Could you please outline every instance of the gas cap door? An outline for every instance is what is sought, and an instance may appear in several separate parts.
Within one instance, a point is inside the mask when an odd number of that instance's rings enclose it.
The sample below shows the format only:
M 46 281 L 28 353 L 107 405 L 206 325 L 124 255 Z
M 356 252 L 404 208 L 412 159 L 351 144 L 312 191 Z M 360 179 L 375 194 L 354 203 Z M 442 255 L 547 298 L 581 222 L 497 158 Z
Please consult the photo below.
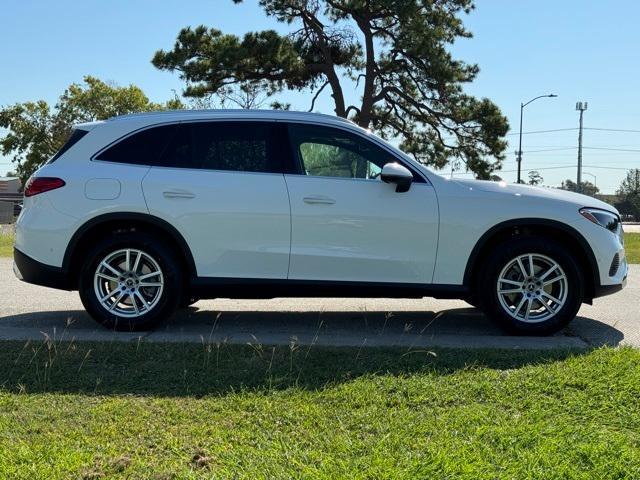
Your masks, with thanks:
M 119 180 L 110 178 L 95 178 L 88 180 L 85 184 L 85 197 L 92 200 L 113 200 L 119 198 L 121 191 L 121 184 Z

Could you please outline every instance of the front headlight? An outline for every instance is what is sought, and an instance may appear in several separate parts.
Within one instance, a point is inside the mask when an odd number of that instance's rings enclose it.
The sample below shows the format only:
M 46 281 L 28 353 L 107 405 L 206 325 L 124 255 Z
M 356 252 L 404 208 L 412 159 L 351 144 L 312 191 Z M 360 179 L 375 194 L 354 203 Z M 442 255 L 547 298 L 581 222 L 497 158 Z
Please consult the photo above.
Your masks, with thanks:
M 611 212 L 604 210 L 593 208 L 583 208 L 578 211 L 581 215 L 590 221 L 607 229 L 614 233 L 617 233 L 620 224 L 620 220 L 619 216 Z

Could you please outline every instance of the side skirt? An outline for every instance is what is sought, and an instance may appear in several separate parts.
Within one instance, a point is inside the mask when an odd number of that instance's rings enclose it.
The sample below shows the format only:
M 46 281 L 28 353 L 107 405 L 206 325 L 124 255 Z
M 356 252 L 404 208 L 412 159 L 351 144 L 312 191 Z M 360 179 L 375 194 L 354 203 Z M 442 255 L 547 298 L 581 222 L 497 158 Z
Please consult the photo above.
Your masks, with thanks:
M 468 287 L 461 285 L 435 284 L 409 284 L 374 282 L 326 281 L 251 279 L 206 277 L 199 277 L 191 279 L 191 291 L 193 295 L 203 299 L 210 298 L 265 299 L 280 297 L 339 297 L 388 298 L 418 298 L 429 297 L 447 299 L 465 298 L 469 293 Z

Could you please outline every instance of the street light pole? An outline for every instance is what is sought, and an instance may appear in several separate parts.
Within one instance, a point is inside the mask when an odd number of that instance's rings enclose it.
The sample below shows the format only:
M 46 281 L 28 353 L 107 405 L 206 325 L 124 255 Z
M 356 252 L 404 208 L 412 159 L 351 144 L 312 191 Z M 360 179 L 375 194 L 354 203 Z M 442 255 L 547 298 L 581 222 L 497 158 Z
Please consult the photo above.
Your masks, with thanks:
M 517 171 L 517 183 L 521 183 L 521 174 L 522 152 L 522 135 L 523 113 L 524 107 L 536 100 L 540 98 L 552 98 L 558 96 L 554 94 L 548 94 L 546 95 L 541 95 L 534 98 L 525 103 L 521 103 L 520 112 L 520 118 L 519 141 L 518 155 L 517 164 L 518 162 Z

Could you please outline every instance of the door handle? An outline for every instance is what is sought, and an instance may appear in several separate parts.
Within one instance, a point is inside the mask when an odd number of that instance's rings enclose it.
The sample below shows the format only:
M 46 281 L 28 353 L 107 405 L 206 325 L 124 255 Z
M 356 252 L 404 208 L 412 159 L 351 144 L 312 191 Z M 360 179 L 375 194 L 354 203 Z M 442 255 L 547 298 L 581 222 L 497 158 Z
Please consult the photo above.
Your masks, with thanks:
M 174 190 L 176 191 L 164 191 L 163 194 L 164 197 L 170 199 L 178 199 L 176 198 L 190 199 L 195 198 L 195 194 L 191 193 L 191 192 L 179 190 Z
M 305 197 L 304 196 L 303 201 L 308 204 L 324 204 L 329 205 L 337 203 L 334 199 L 326 196 L 319 195 L 317 196 L 311 196 Z

